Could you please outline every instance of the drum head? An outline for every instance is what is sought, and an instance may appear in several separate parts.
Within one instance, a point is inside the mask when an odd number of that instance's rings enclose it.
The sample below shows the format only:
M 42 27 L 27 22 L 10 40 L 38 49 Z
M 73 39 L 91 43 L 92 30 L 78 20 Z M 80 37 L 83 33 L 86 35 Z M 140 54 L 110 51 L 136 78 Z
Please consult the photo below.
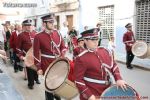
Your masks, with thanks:
M 101 100 L 108 100 L 106 99 L 110 100 L 108 99 L 115 100 L 138 100 L 137 92 L 131 87 L 127 85 L 127 90 L 123 91 L 121 88 L 117 88 L 117 85 L 112 85 L 112 86 L 108 88 L 103 92 L 101 96 Z
M 132 51 L 135 56 L 140 57 L 141 57 L 147 53 L 147 51 L 148 47 L 146 43 L 142 41 L 139 41 L 135 43 L 134 44 L 132 47 Z
M 45 74 L 45 86 L 48 90 L 52 91 L 58 88 L 63 84 L 67 77 L 69 72 L 69 63 L 67 59 L 64 59 L 60 58 L 56 60 L 51 64 L 50 64 Z

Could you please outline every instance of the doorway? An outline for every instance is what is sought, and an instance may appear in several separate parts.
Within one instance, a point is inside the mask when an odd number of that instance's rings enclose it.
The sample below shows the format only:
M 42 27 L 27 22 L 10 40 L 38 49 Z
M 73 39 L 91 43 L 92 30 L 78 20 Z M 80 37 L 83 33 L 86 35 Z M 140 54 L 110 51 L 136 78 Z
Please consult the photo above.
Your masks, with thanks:
M 73 25 L 73 15 L 67 15 L 66 17 L 68 24 L 68 29 L 71 30 Z

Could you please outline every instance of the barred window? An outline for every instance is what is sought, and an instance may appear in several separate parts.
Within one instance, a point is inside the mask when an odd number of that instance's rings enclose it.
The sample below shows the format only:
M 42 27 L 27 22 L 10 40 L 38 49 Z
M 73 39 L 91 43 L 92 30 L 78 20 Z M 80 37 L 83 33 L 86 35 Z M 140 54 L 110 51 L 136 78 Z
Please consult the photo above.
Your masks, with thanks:
M 102 6 L 98 8 L 99 10 L 99 21 L 102 22 L 103 35 L 103 39 L 109 39 L 109 37 L 114 35 L 114 5 L 111 5 L 107 6 Z
M 150 0 L 138 0 L 136 3 L 136 16 L 137 14 L 136 23 L 136 37 L 138 40 L 142 40 L 148 43 L 150 43 Z

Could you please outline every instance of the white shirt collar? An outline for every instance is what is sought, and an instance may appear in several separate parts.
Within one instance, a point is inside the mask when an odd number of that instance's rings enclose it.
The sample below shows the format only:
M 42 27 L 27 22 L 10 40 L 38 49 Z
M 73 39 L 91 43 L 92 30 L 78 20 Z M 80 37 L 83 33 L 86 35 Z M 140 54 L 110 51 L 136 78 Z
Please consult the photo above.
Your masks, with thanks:
M 88 48 L 86 49 L 90 52 L 94 52 L 97 51 L 97 48 L 93 49 Z

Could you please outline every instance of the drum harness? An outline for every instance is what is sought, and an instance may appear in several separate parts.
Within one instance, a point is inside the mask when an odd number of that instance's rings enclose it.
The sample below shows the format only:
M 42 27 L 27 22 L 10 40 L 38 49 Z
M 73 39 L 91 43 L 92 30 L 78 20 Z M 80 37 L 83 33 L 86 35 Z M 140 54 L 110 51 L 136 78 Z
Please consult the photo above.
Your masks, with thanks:
M 53 55 L 41 54 L 41 56 L 48 58 L 56 58 L 60 57 L 61 53 L 59 49 L 61 42 L 61 38 L 60 34 L 58 34 L 59 36 L 59 44 L 57 45 L 52 38 L 51 35 L 51 34 L 49 34 L 50 36 L 49 36 L 51 40 L 50 45 L 51 43 L 51 49 L 53 53 Z M 58 53 L 57 55 L 55 51 L 54 53 L 54 49 L 56 49 Z
M 105 80 L 100 80 L 86 77 L 84 77 L 84 80 L 90 82 L 99 84 L 108 85 L 112 84 L 113 83 L 112 79 L 113 80 L 111 72 L 105 67 L 110 65 L 108 65 L 102 62 L 102 60 L 101 60 L 99 55 L 95 53 L 97 52 L 94 52 L 94 53 L 97 57 L 99 60 L 99 61 L 101 64 L 100 69 L 101 67 L 102 74 L 102 78 L 105 78 L 103 79 Z M 104 77 L 104 73 L 102 72 L 106 72 L 106 76 Z M 112 60 L 111 67 L 113 65 L 113 61 Z M 102 58 L 102 57 L 101 56 L 101 58 Z M 112 58 L 112 57 L 111 56 L 111 58 Z
M 30 41 L 31 41 L 31 44 L 33 44 L 33 42 L 34 38 L 31 37 L 31 33 L 32 32 L 28 33 Z M 24 50 L 23 50 L 16 48 L 18 51 L 21 51 L 26 55 L 27 52 Z

